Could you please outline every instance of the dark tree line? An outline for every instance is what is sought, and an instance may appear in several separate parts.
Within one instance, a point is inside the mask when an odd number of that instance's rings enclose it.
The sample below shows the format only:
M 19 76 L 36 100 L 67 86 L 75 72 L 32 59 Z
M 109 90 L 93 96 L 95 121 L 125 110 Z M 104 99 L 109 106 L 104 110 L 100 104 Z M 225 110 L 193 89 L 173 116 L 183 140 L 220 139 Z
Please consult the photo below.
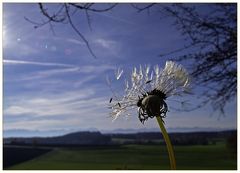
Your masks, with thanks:
M 223 114 L 226 104 L 236 98 L 237 88 L 237 7 L 237 3 L 224 3 L 192 4 L 170 4 L 152 3 L 150 4 L 130 4 L 137 12 L 149 11 L 153 8 L 159 10 L 159 15 L 172 18 L 175 22 L 174 24 L 181 32 L 186 39 L 186 44 L 178 49 L 159 56 L 165 56 L 171 54 L 179 53 L 183 54 L 173 59 L 177 61 L 188 61 L 191 65 L 191 73 L 195 86 L 202 87 L 200 95 L 203 99 L 203 101 L 195 107 L 198 108 L 210 103 L 213 109 L 219 111 Z M 116 8 L 118 4 L 100 4 L 102 5 L 91 3 L 65 3 L 60 4 L 53 10 L 48 10 L 49 4 L 38 3 L 40 11 L 45 18 L 45 20 L 39 23 L 32 21 L 28 18 L 25 19 L 29 21 L 37 28 L 48 24 L 52 30 L 52 23 L 68 23 L 72 28 L 85 43 L 92 56 L 96 58 L 95 54 L 84 35 L 80 32 L 81 28 L 76 27 L 73 20 L 73 15 L 78 12 L 84 14 L 87 19 L 89 28 L 91 28 L 90 12 L 102 13 Z M 202 6 L 207 6 L 206 10 L 201 10 Z

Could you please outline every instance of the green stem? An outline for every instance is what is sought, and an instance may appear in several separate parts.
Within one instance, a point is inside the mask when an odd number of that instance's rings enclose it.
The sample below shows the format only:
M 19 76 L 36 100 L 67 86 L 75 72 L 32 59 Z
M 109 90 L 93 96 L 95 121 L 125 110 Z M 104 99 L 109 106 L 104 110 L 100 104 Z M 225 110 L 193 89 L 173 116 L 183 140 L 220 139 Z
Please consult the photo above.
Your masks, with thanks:
M 172 170 L 176 170 L 176 163 L 173 149 L 170 139 L 167 132 L 165 128 L 162 120 L 161 117 L 156 117 L 161 130 L 165 141 L 167 146 L 169 156 L 171 167 Z

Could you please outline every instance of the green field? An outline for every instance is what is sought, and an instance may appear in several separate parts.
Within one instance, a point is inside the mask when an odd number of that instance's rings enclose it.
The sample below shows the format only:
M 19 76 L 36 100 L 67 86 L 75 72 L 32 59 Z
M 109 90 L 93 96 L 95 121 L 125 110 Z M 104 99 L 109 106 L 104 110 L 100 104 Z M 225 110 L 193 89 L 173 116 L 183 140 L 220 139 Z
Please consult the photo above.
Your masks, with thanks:
M 73 149 L 61 148 L 55 149 L 48 153 L 29 161 L 10 167 L 8 169 L 17 170 L 119 170 L 123 169 L 138 170 L 165 170 L 169 169 L 168 155 L 164 145 L 126 145 L 116 148 L 100 148 L 96 149 L 88 148 L 78 148 Z M 184 170 L 237 170 L 237 160 L 230 153 L 223 142 L 222 144 L 201 146 L 174 146 L 177 165 L 177 169 Z

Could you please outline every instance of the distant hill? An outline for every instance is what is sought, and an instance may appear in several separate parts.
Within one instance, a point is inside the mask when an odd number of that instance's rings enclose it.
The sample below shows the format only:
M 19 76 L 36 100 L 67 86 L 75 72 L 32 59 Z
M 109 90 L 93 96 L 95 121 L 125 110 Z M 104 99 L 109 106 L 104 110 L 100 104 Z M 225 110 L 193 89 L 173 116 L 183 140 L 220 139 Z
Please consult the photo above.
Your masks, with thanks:
M 131 144 L 157 144 L 161 143 L 164 144 L 163 137 L 160 132 L 143 132 L 127 134 L 126 133 L 118 134 L 103 134 L 99 132 L 91 132 L 85 131 L 87 132 L 78 132 L 70 133 L 65 135 L 54 137 L 12 137 L 3 139 L 5 145 L 28 145 L 39 146 L 43 145 L 54 146 L 61 146 L 82 145 L 108 145 Z M 211 143 L 213 144 L 220 140 L 226 141 L 232 138 L 233 141 L 235 141 L 237 132 L 236 130 L 228 130 L 230 131 L 206 132 L 186 132 L 170 133 L 169 135 L 173 144 L 178 145 L 206 145 Z
M 12 129 L 10 130 L 4 130 L 3 135 L 3 137 L 33 137 L 48 137 L 64 135 L 65 134 L 70 133 L 73 131 L 67 130 L 53 130 L 45 131 L 33 130 L 17 129 Z
M 61 136 L 53 137 L 27 137 L 29 138 L 23 137 L 16 137 L 4 138 L 4 144 L 24 145 L 104 145 L 110 143 L 111 139 L 109 136 L 103 135 L 99 132 L 74 132 L 76 133 L 72 133 Z
M 146 132 L 160 132 L 159 128 L 150 128 L 130 129 L 124 129 L 104 130 L 99 130 L 95 128 L 89 128 L 87 129 L 71 129 L 47 130 L 48 131 L 32 130 L 18 129 L 4 130 L 3 132 L 3 136 L 4 138 L 11 137 L 49 137 L 60 136 L 71 133 L 78 132 L 82 132 L 86 131 L 93 132 L 100 132 L 103 134 L 120 134 L 118 133 L 125 134 L 133 133 Z M 174 128 L 167 128 L 167 131 L 170 133 L 181 132 L 213 132 L 229 130 L 233 130 L 234 129 L 212 128 L 211 128 L 191 127 L 189 128 L 178 127 Z
M 93 132 L 97 132 L 99 131 L 95 128 L 90 128 L 88 129 L 77 129 L 79 130 L 74 129 L 70 129 L 66 130 L 67 129 L 51 130 L 42 131 L 38 130 L 32 130 L 18 129 L 4 130 L 3 132 L 3 136 L 4 138 L 11 137 L 48 137 L 61 136 L 66 134 L 73 133 L 78 131 L 82 131 L 82 132 L 86 131 Z
M 236 129 L 230 128 L 228 129 L 224 128 L 220 128 L 202 127 L 177 127 L 173 128 L 167 128 L 167 132 L 170 133 L 187 132 L 216 132 L 223 131 L 234 130 Z M 153 132 L 160 132 L 160 129 L 158 128 L 143 128 L 139 129 L 122 129 L 106 130 L 102 130 L 100 131 L 104 134 L 127 134 L 136 133 Z

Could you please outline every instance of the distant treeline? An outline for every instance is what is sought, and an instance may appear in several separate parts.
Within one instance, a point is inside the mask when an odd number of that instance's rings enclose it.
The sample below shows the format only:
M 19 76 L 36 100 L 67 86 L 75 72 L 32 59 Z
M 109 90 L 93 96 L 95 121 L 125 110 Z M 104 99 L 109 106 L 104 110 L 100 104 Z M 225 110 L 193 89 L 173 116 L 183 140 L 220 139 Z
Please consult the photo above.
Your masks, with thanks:
M 68 145 L 66 146 L 77 145 L 106 145 L 110 143 L 111 143 L 111 137 L 106 135 L 103 135 L 99 132 L 74 132 L 76 133 L 71 133 L 66 135 L 55 137 L 33 137 L 23 138 L 19 137 L 15 138 L 11 137 L 12 138 L 4 138 L 4 144 L 7 145 L 24 145 L 43 146 L 63 146 Z
M 76 146 L 83 145 L 81 146 L 94 145 L 110 145 L 133 144 L 164 144 L 163 137 L 160 132 L 148 132 L 129 134 L 102 134 L 99 132 L 76 132 L 65 135 L 56 137 L 42 137 L 22 138 L 16 137 L 18 138 L 4 138 L 4 145 L 26 145 L 41 146 L 45 145 L 50 146 Z M 169 135 L 171 140 L 174 145 L 207 145 L 211 144 L 213 145 L 220 141 L 224 141 L 228 143 L 226 144 L 233 147 L 236 145 L 237 137 L 237 130 L 230 130 L 232 131 L 212 132 L 205 132 L 171 133 Z
M 216 142 L 221 141 L 225 141 L 231 143 L 236 143 L 237 139 L 237 131 L 235 130 L 228 130 L 230 131 L 210 132 L 191 132 L 171 133 L 169 134 L 171 141 L 174 145 L 201 145 L 216 144 Z M 146 143 L 155 144 L 153 143 L 159 144 L 160 140 L 160 143 L 164 143 L 162 134 L 159 132 L 142 132 L 144 133 L 126 134 L 110 134 L 111 138 L 114 139 L 118 139 L 124 143 L 124 144 L 129 143 L 138 143 L 138 144 L 142 143 Z M 125 143 L 124 141 L 125 138 Z

